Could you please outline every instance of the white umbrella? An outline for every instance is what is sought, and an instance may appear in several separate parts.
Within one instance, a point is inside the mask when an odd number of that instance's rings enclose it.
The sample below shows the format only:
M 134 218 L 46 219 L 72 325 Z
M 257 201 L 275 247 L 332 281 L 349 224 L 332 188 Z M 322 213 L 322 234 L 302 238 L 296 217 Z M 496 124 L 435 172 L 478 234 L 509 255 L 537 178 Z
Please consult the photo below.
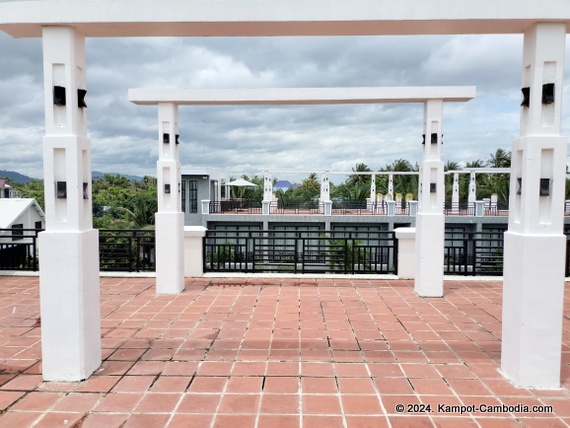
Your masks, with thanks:
M 257 187 L 257 185 L 244 179 L 240 178 L 240 179 L 235 180 L 227 183 L 227 185 L 231 186 L 242 187 Z
M 239 191 L 239 199 L 243 199 L 244 192 L 246 187 L 258 187 L 257 185 L 244 179 L 240 178 L 240 179 L 235 180 L 228 183 L 226 184 L 229 186 L 241 187 L 243 189 Z

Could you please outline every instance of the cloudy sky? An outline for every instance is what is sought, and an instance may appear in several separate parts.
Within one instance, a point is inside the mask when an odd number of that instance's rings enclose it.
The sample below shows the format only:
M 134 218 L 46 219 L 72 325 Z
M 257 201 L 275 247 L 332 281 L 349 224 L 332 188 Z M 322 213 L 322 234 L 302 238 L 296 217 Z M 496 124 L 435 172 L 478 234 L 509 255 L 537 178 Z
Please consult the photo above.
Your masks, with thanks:
M 433 36 L 377 37 L 173 38 L 87 39 L 87 109 L 93 171 L 156 176 L 157 144 L 157 110 L 155 106 L 137 106 L 128 102 L 128 88 L 172 87 L 201 88 L 312 87 L 471 85 L 477 86 L 477 97 L 469 103 L 444 104 L 444 160 L 463 162 L 486 158 L 498 148 L 510 149 L 512 140 L 518 136 L 522 50 L 522 36 Z M 413 162 L 420 161 L 423 106 L 418 104 L 379 105 L 184 107 L 180 107 L 181 161 L 183 170 L 195 167 L 219 168 L 224 176 L 259 173 L 264 170 L 348 171 L 361 161 L 376 170 L 402 157 Z M 14 39 L 0 32 L 0 169 L 14 170 L 38 178 L 42 177 L 43 96 L 41 40 L 37 39 Z M 566 88 L 562 134 L 570 135 L 570 91 Z M 282 172 L 273 176 L 294 181 L 307 175 Z M 565 88 L 570 84 L 570 52 L 567 52 Z

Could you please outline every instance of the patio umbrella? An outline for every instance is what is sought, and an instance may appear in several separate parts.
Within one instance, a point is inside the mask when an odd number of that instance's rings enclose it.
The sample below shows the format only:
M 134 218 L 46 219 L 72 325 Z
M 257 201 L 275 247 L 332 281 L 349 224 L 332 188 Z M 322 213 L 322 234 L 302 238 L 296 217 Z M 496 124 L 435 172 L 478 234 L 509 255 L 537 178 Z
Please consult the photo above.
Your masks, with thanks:
M 235 180 L 227 183 L 227 185 L 231 186 L 242 187 L 257 187 L 257 185 L 244 179 L 240 178 L 240 179 Z
M 231 186 L 240 187 L 244 189 L 240 192 L 240 198 L 243 198 L 243 195 L 245 188 L 250 187 L 257 187 L 257 185 L 244 179 L 241 178 L 227 183 L 228 186 Z

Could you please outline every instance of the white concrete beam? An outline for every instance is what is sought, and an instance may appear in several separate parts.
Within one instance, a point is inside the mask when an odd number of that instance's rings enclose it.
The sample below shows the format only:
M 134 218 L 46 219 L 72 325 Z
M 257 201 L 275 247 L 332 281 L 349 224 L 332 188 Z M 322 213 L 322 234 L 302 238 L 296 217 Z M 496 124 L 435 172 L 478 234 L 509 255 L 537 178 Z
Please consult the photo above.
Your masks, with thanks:
M 490 34 L 523 33 L 536 22 L 552 21 L 570 24 L 570 3 L 566 0 L 517 0 L 516 7 L 509 1 L 479 0 L 466 5 L 455 0 L 410 0 L 395 2 L 391 0 L 359 0 L 357 8 L 352 0 L 286 0 L 277 1 L 231 0 L 204 1 L 194 0 L 100 0 L 96 1 L 82 0 L 66 1 L 45 0 L 0 3 L 0 29 L 16 37 L 40 37 L 42 26 L 63 24 L 71 25 L 88 37 L 185 36 L 282 36 L 325 35 L 396 35 L 431 34 Z
M 222 89 L 196 88 L 191 89 L 161 88 L 137 88 L 129 89 L 129 101 L 141 105 L 154 105 L 158 103 L 174 103 L 178 105 L 273 105 L 334 104 L 410 103 L 422 103 L 429 99 L 438 99 L 447 102 L 465 102 L 475 97 L 476 91 L 476 86 L 431 86 L 429 87 L 353 87 L 331 88 L 268 88 Z

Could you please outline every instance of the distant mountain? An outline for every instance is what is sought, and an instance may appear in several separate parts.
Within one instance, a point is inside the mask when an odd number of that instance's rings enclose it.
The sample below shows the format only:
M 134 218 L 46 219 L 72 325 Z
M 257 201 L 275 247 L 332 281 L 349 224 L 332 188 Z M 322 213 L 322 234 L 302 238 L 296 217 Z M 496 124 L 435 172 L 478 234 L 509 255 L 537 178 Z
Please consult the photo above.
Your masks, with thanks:
M 12 180 L 17 183 L 25 183 L 31 180 L 37 179 L 19 173 L 14 171 L 0 170 L 0 178 L 8 178 Z M 131 175 L 124 174 L 110 173 L 105 173 L 97 171 L 92 171 L 92 175 L 93 179 L 100 178 L 106 174 L 113 175 L 120 175 L 125 177 L 131 180 L 142 180 L 143 177 Z
M 0 170 L 0 178 L 8 178 L 12 180 L 17 183 L 25 183 L 29 181 L 35 179 L 28 176 L 19 173 L 14 171 Z
M 97 179 L 102 177 L 106 174 L 111 175 L 113 176 L 118 175 L 125 177 L 133 181 L 137 180 L 141 180 L 144 178 L 143 177 L 131 175 L 114 173 L 106 173 L 98 171 L 92 171 L 92 177 L 93 179 Z

